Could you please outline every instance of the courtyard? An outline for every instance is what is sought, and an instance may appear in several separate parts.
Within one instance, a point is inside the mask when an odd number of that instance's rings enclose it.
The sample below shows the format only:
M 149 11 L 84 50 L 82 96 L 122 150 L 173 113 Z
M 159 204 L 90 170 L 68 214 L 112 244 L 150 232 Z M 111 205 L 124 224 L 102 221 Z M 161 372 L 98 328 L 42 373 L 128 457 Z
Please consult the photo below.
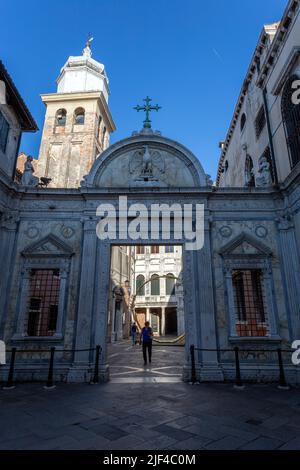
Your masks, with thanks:
M 132 348 L 129 341 L 109 345 L 109 360 L 111 372 L 111 382 L 95 385 L 58 383 L 54 390 L 45 390 L 42 383 L 19 383 L 14 390 L 0 390 L 1 426 L 0 449 L 19 450 L 46 449 L 115 450 L 119 449 L 142 450 L 204 450 L 251 450 L 300 449 L 300 397 L 298 388 L 293 388 L 288 391 L 279 390 L 275 385 L 247 385 L 244 390 L 235 390 L 232 384 L 205 384 L 191 385 L 180 380 L 184 348 L 172 346 L 154 346 L 152 366 L 144 367 L 140 347 Z

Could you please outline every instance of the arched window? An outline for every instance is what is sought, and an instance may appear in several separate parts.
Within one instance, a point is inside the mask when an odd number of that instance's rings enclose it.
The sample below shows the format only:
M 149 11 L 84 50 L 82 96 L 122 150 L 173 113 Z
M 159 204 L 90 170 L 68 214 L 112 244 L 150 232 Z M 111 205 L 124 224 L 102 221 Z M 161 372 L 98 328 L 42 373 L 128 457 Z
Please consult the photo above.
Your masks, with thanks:
M 136 295 L 139 296 L 144 296 L 145 294 L 145 289 L 144 282 L 145 284 L 145 279 L 143 275 L 138 275 L 136 279 Z
M 160 295 L 160 280 L 158 275 L 157 274 L 153 274 L 151 277 L 151 295 Z
M 225 171 L 225 174 L 228 170 L 229 163 L 228 165 L 228 160 L 226 160 L 222 168 L 221 172 L 224 173 Z
M 100 131 L 102 119 L 102 117 L 100 114 L 98 118 L 97 131 L 97 138 L 100 139 Z
M 74 113 L 74 124 L 79 125 L 83 125 L 85 121 L 85 111 L 84 109 L 80 107 L 81 108 L 77 108 Z
M 252 158 L 248 155 L 246 156 L 245 165 L 245 186 L 248 187 L 255 187 L 255 179 L 253 166 L 253 162 Z
M 240 124 L 240 128 L 241 132 L 243 131 L 246 121 L 246 115 L 244 112 L 241 117 Z
M 300 79 L 297 75 L 292 75 L 287 81 L 284 87 L 282 95 L 281 108 L 287 142 L 287 144 L 289 151 L 292 168 L 299 162 L 300 158 L 300 106 L 292 102 L 292 96 L 295 91 L 292 87 L 293 82 Z
M 66 119 L 67 113 L 65 109 L 60 109 L 56 112 L 55 121 L 55 125 L 58 126 L 65 126 L 66 122 Z
M 175 295 L 175 278 L 173 274 L 169 273 L 166 278 L 166 295 Z

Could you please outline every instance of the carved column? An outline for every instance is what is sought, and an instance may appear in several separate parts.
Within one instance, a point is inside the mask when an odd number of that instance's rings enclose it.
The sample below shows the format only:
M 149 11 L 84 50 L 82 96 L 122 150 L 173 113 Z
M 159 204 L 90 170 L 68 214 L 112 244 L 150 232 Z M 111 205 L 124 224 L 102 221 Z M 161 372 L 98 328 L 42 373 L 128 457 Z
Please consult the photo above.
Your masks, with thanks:
M 200 328 L 200 333 L 198 341 L 198 347 L 205 349 L 217 349 L 217 337 L 214 298 L 214 289 L 212 271 L 212 267 L 213 263 L 212 259 L 210 241 L 210 222 L 206 220 L 204 239 L 204 245 L 202 250 L 193 252 L 194 256 L 194 271 L 196 288 L 195 295 L 196 299 L 197 317 Z M 198 355 L 202 365 L 200 372 L 200 378 L 203 380 L 215 380 L 222 379 L 222 372 L 218 364 L 218 355 L 216 351 L 203 351 Z
M 19 214 L 15 211 L 7 211 L 2 216 L 0 223 L 0 266 L 5 267 L 1 272 L 0 281 L 0 338 L 4 338 L 4 333 L 8 308 L 7 309 L 10 287 L 10 281 L 12 277 L 12 272 L 15 260 L 14 252 L 19 223 Z
M 78 307 L 76 332 L 75 349 L 87 349 L 92 347 L 92 319 L 94 295 L 95 283 L 96 248 L 97 247 L 96 222 L 89 220 L 83 220 L 83 242 L 81 268 Z M 81 367 L 85 367 L 89 364 L 91 356 L 89 352 L 76 352 L 75 355 L 74 362 L 75 366 Z
M 286 301 L 287 312 L 291 329 L 291 340 L 298 339 L 300 338 L 300 265 L 298 248 L 295 233 L 294 224 L 291 215 L 287 215 L 277 219 L 277 224 L 279 232 L 279 236 L 281 253 L 281 262 L 283 267 L 284 277 L 285 277 L 284 282 Z
M 66 303 L 67 282 L 69 273 L 67 267 L 60 269 L 60 288 L 59 297 L 58 314 L 57 318 L 56 331 L 54 335 L 55 338 L 62 338 L 62 333 L 64 314 Z
M 100 345 L 102 349 L 100 360 L 100 374 L 101 380 L 108 380 L 109 372 L 109 365 L 107 359 L 107 338 L 108 318 L 108 314 L 110 291 L 110 252 L 111 248 L 108 242 L 97 239 L 97 248 L 96 271 L 94 282 L 96 286 L 95 297 L 95 302 L 93 312 L 93 346 Z M 112 335 L 114 328 L 113 324 L 115 312 L 113 311 L 111 319 L 112 325 Z M 113 299 L 113 309 L 114 310 L 115 299 Z
M 12 339 L 19 339 L 23 337 L 27 334 L 27 331 L 25 323 L 26 318 L 27 310 L 28 295 L 30 290 L 30 277 L 31 269 L 27 268 L 22 271 L 21 276 L 21 291 L 20 295 L 17 322 L 17 326 L 16 331 Z

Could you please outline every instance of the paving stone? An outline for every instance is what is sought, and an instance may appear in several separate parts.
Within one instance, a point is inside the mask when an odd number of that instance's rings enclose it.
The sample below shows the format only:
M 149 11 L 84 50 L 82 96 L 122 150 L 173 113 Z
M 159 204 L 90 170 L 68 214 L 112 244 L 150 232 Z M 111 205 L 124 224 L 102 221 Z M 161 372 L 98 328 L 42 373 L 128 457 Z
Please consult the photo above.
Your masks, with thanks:
M 278 449 L 282 450 L 300 450 L 300 436 L 298 437 L 293 439 L 283 445 Z
M 176 428 L 173 427 L 168 425 L 163 424 L 152 428 L 153 430 L 172 438 L 177 440 L 180 441 L 193 437 L 195 437 L 195 434 L 191 433 L 191 432 Z
M 218 429 L 217 428 L 213 428 L 208 426 L 203 423 L 199 423 L 199 424 L 188 426 L 184 429 L 187 431 L 197 435 L 203 438 L 206 438 L 213 441 L 221 439 L 227 435 L 225 434 Z
M 206 449 L 211 450 L 235 450 L 241 448 L 246 442 L 245 440 L 235 436 L 226 436 L 224 438 L 209 444 L 205 446 Z
M 116 427 L 105 423 L 101 423 L 91 427 L 90 429 L 93 433 L 98 434 L 102 436 L 111 441 L 116 440 L 127 435 L 128 435 L 128 433 L 119 428 Z
M 267 437 L 260 437 L 252 441 L 241 447 L 241 449 L 246 450 L 273 450 L 277 449 L 281 447 L 283 443 L 280 441 L 275 439 L 271 439 Z
M 300 401 L 298 388 L 293 388 L 287 393 L 282 393 L 272 385 L 248 385 L 243 392 L 237 393 L 230 384 L 218 384 L 208 383 L 193 387 L 183 383 L 120 384 L 106 383 L 92 387 L 86 384 L 57 384 L 56 389 L 50 392 L 45 391 L 40 384 L 19 384 L 16 389 L 9 392 L 0 391 L 0 449 L 100 449 L 106 450 L 125 449 L 216 449 L 264 448 L 271 449 L 300 449 Z M 156 371 L 165 361 L 157 354 Z M 127 359 L 123 356 L 124 367 Z M 132 354 L 132 360 L 137 359 Z

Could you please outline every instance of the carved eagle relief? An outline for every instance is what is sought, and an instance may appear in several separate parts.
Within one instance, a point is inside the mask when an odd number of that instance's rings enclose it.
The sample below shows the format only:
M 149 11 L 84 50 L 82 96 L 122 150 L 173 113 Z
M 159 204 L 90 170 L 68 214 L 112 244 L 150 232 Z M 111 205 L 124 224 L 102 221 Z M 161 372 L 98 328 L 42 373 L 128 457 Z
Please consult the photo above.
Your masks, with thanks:
M 165 162 L 159 151 L 155 150 L 150 150 L 148 146 L 144 146 L 144 148 L 133 152 L 129 161 L 129 171 L 131 175 L 141 176 L 146 174 L 150 175 L 157 176 L 165 172 Z

